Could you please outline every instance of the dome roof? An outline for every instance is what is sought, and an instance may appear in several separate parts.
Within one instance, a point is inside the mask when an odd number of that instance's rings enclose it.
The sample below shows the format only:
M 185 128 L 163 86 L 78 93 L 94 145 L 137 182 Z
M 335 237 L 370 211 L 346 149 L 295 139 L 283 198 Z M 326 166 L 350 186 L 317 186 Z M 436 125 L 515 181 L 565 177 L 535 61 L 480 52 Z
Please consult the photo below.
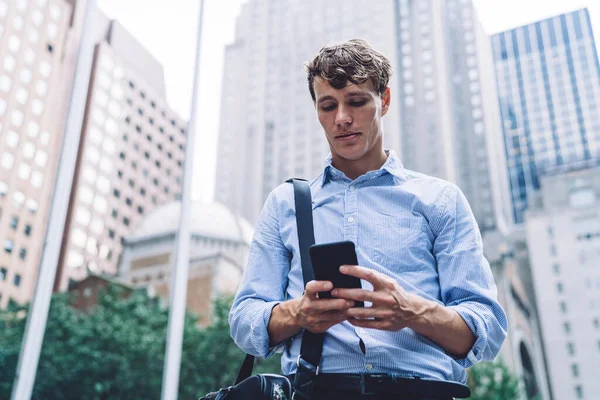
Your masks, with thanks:
M 253 235 L 253 228 L 244 218 L 235 216 L 227 207 L 219 203 L 191 202 L 190 207 L 190 233 L 205 237 L 250 243 Z M 140 221 L 127 239 L 132 242 L 140 239 L 171 234 L 177 232 L 181 202 L 174 201 L 153 210 Z

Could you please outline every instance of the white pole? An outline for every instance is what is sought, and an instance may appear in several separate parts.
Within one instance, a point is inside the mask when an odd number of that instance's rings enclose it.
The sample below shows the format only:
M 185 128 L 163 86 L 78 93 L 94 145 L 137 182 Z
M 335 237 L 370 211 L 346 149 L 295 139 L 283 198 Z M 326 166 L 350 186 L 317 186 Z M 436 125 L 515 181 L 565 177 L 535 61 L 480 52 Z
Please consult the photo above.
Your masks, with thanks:
M 187 128 L 187 137 L 179 224 L 176 241 L 175 262 L 170 288 L 170 306 L 162 387 L 161 400 L 177 400 L 178 394 L 181 356 L 185 313 L 186 309 L 187 287 L 190 252 L 190 222 L 189 218 L 190 212 L 191 182 L 193 170 L 194 152 L 194 146 L 197 122 L 196 112 L 198 104 L 200 56 L 203 10 L 204 0 L 200 0 L 198 17 L 194 77 L 190 121 Z
M 48 222 L 36 286 L 30 306 L 11 396 L 11 400 L 25 400 L 31 398 L 37 370 L 53 289 L 61 246 L 79 145 L 93 59 L 93 26 L 96 10 L 96 0 L 79 1 L 78 6 L 85 7 L 81 38 L 77 56 L 75 72 L 60 155 Z

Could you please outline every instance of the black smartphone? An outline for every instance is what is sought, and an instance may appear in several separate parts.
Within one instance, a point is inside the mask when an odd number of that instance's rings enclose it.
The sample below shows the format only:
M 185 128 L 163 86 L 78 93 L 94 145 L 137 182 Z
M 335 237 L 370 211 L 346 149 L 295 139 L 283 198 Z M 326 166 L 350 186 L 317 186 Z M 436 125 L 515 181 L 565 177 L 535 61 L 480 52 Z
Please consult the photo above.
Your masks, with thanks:
M 339 271 L 339 267 L 343 265 L 358 265 L 354 242 L 349 241 L 312 245 L 309 249 L 315 277 L 316 280 L 323 281 L 332 281 L 334 288 L 361 288 L 361 282 L 359 278 L 343 274 Z M 326 292 L 319 292 L 319 298 L 331 298 L 331 291 Z M 355 307 L 364 307 L 364 302 L 360 301 L 355 301 Z

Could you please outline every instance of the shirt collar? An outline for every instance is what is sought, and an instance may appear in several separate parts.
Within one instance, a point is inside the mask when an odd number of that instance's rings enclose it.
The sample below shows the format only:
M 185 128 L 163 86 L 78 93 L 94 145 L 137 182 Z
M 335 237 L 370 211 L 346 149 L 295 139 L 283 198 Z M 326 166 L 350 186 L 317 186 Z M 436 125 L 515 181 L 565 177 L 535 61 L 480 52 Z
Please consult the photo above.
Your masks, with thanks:
M 390 150 L 385 150 L 388 156 L 386 161 L 378 171 L 384 171 L 394 176 L 400 180 L 405 180 L 405 170 L 400 160 L 394 150 L 388 149 Z M 332 164 L 332 156 L 330 152 L 325 162 L 325 167 L 322 175 L 321 186 L 323 186 L 330 180 L 338 176 L 346 177 L 343 173 L 335 168 Z

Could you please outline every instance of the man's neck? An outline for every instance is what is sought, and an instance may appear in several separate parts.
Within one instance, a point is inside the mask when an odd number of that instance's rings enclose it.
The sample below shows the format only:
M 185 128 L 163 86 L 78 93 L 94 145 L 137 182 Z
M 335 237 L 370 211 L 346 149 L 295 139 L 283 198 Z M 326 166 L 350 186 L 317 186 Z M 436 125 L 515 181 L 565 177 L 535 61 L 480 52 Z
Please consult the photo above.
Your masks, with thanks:
M 388 155 L 383 149 L 377 155 L 377 156 L 366 159 L 354 161 L 340 158 L 332 154 L 332 165 L 337 169 L 344 173 L 349 179 L 354 180 L 370 171 L 377 170 L 381 168 L 386 162 Z

